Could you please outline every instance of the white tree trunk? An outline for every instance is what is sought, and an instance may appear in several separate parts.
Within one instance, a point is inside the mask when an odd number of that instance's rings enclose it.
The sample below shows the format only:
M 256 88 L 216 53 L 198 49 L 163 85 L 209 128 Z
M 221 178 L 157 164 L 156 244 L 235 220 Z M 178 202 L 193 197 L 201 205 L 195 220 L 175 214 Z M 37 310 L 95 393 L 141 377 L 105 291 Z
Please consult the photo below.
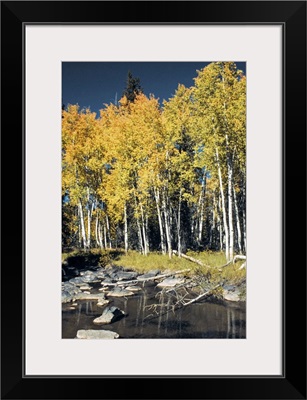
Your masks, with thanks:
M 104 233 L 104 244 L 106 250 L 107 248 L 107 232 L 106 225 L 105 223 L 103 227 Z
M 155 188 L 154 189 L 154 193 L 156 202 L 158 221 L 159 222 L 160 238 L 162 254 L 166 254 L 165 238 L 164 235 L 162 219 L 161 215 L 160 204 L 160 197 L 159 190 Z
M 212 223 L 210 231 L 210 239 L 209 244 L 210 242 L 210 248 L 212 248 L 215 241 L 215 222 L 216 218 L 215 214 L 216 206 L 216 201 L 214 193 L 213 195 L 213 199 L 212 216 Z
M 78 236 L 79 246 L 81 249 L 82 245 L 82 235 L 81 230 L 82 232 L 81 223 L 81 218 L 80 213 L 79 206 L 77 207 L 78 221 Z
M 237 200 L 235 191 L 235 187 L 233 187 L 233 194 L 235 213 L 236 222 L 237 234 L 237 241 L 239 252 L 242 253 L 242 246 L 241 242 L 242 240 L 240 223 L 239 216 L 238 208 L 237 204 Z
M 144 254 L 144 248 L 142 235 L 142 231 L 140 221 L 138 216 L 135 216 L 137 225 L 137 229 L 139 242 L 139 247 L 141 254 Z M 135 204 L 135 209 L 137 212 L 138 207 L 137 200 L 136 196 L 134 196 Z
M 144 248 L 142 238 L 142 234 L 140 222 L 138 217 L 136 217 L 138 235 L 139 243 L 139 247 L 142 254 L 144 254 Z
M 87 189 L 88 196 L 87 201 L 87 247 L 90 248 L 91 240 L 91 216 L 90 199 L 90 192 L 88 187 Z
M 229 153 L 227 157 L 228 180 L 228 213 L 229 235 L 229 260 L 232 260 L 234 256 L 234 237 L 233 218 L 233 192 L 232 188 L 233 182 L 233 169 L 231 156 Z
M 87 249 L 88 242 L 87 241 L 85 229 L 85 225 L 84 218 L 83 210 L 81 201 L 80 199 L 78 203 L 79 211 L 80 220 L 81 232 L 82 240 L 84 249 Z
M 177 232 L 178 252 L 178 256 L 181 257 L 181 202 L 182 188 L 180 188 L 179 197 L 178 211 L 177 222 Z
M 206 171 L 205 169 L 203 176 L 201 187 L 200 199 L 199 200 L 199 225 L 198 238 L 198 242 L 200 243 L 202 239 L 203 227 L 204 209 L 204 199 L 205 195 L 206 177 Z
M 247 247 L 246 244 L 247 246 L 246 239 L 246 224 L 245 209 L 243 209 L 243 214 L 242 212 L 243 218 L 243 237 L 244 249 L 243 249 L 246 254 Z
M 99 246 L 102 250 L 103 248 L 102 232 L 102 227 L 100 222 L 99 220 L 98 227 L 98 236 Z
M 95 238 L 97 247 L 101 246 L 100 245 L 98 230 L 99 230 L 99 221 L 98 212 L 97 214 L 95 224 Z
M 111 236 L 110 232 L 109 219 L 107 214 L 106 216 L 106 224 L 107 232 L 107 236 L 109 243 L 109 248 L 111 249 L 112 247 Z
M 141 211 L 142 229 L 143 239 L 144 251 L 144 255 L 147 256 L 148 252 L 147 241 L 146 230 L 144 214 L 143 207 L 141 203 L 140 206 Z
M 148 226 L 149 224 L 148 216 L 146 213 L 145 219 L 146 235 L 146 244 L 148 251 L 149 252 L 150 252 L 149 243 L 149 238 L 148 234 L 149 230 Z
M 173 257 L 172 256 L 172 252 L 171 237 L 169 221 L 169 212 L 167 209 L 165 195 L 165 194 L 163 191 L 162 205 L 165 223 L 166 234 L 168 250 L 169 258 Z
M 222 224 L 220 216 L 221 206 L 221 197 L 219 193 L 218 206 L 217 215 L 217 219 L 219 230 L 220 247 L 220 251 L 224 250 L 223 249 L 223 239 Z
M 128 232 L 127 215 L 127 207 L 125 202 L 124 209 L 124 241 L 125 251 L 126 255 L 128 251 Z
M 229 237 L 227 220 L 225 203 L 223 186 L 222 179 L 221 170 L 220 166 L 218 149 L 216 147 L 216 157 L 218 169 L 219 182 L 220 186 L 220 191 L 222 207 L 223 219 L 225 238 L 225 252 L 226 260 L 229 261 Z

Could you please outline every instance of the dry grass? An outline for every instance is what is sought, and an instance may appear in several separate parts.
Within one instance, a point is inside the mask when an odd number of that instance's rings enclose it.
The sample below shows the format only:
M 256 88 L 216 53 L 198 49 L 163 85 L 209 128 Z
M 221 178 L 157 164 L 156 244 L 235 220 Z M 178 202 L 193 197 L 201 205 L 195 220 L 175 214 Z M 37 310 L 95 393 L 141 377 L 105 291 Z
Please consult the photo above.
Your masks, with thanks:
M 218 268 L 226 263 L 225 255 L 221 252 L 206 251 L 202 252 L 188 252 L 187 255 L 197 259 L 207 266 L 203 267 L 186 259 L 173 255 L 171 259 L 166 255 L 156 252 L 152 252 L 145 256 L 135 251 L 129 251 L 127 255 L 121 250 L 106 250 L 95 249 L 85 252 L 80 250 L 69 253 L 62 254 L 62 262 L 77 259 L 79 263 L 84 263 L 84 266 L 92 264 L 95 259 L 98 265 L 104 266 L 111 263 L 141 273 L 145 273 L 151 270 L 158 269 L 162 272 L 168 270 L 178 270 L 191 269 L 187 275 L 193 276 L 197 275 L 208 276 L 211 282 L 218 282 L 222 281 L 235 284 L 239 283 L 246 277 L 246 269 L 238 270 L 243 261 L 235 263 L 223 268 Z

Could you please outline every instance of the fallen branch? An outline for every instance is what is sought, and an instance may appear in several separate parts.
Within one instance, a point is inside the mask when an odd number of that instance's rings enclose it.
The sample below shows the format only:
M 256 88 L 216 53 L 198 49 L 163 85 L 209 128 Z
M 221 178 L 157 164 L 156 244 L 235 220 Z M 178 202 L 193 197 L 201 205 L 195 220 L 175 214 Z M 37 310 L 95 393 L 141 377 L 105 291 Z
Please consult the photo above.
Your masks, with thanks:
M 244 262 L 240 267 L 238 270 L 243 270 L 241 269 L 246 268 L 246 262 Z
M 242 255 L 236 255 L 233 260 L 233 264 L 234 263 L 238 260 L 246 260 L 246 256 Z
M 185 303 L 183 302 L 184 298 L 189 294 L 187 293 L 183 296 L 180 297 L 174 305 L 170 306 L 169 303 L 155 304 L 147 306 L 144 307 L 150 310 L 154 310 L 152 311 L 158 315 L 154 315 L 150 314 L 143 319 L 145 319 L 149 318 L 149 320 L 159 317 L 166 314 L 170 311 L 170 307 L 171 308 L 173 312 L 174 312 L 182 308 L 194 303 L 211 295 L 215 289 L 222 286 L 220 283 L 213 288 L 191 300 Z M 157 309 L 160 307 L 160 309 L 167 307 L 166 311 L 158 313 Z
M 180 256 L 181 257 L 186 259 L 199 265 L 204 267 L 211 268 L 210 266 L 203 263 L 199 260 L 181 253 Z M 178 251 L 174 250 L 173 249 L 173 254 L 178 255 L 179 258 L 179 256 Z
M 199 286 L 199 284 L 194 283 L 190 281 L 183 283 L 169 289 L 164 292 L 167 293 L 180 289 L 179 288 L 185 287 L 184 288 L 188 287 L 189 288 L 197 286 Z
M 183 303 L 183 307 L 185 307 L 200 300 L 201 299 L 203 299 L 211 295 L 214 290 L 221 286 L 220 284 L 218 285 L 217 285 L 213 288 L 204 293 L 203 293 L 195 298 L 186 303 Z
M 230 261 L 225 264 L 217 268 L 219 268 L 219 270 L 220 272 L 222 267 L 223 268 L 231 264 L 232 263 L 234 262 L 232 261 Z
M 233 264 L 238 260 L 246 260 L 246 256 L 242 255 L 237 255 L 232 259 L 234 260 L 231 260 L 225 264 L 217 268 L 223 268 L 231 264 Z M 238 269 L 242 269 L 242 265 L 241 267 Z M 245 262 L 243 265 L 246 264 Z
M 165 274 L 163 274 L 152 277 L 142 279 L 138 279 L 127 281 L 119 281 L 115 283 L 104 283 L 102 280 L 101 285 L 106 286 L 121 286 L 130 285 L 136 283 L 141 283 L 149 281 L 152 281 L 165 278 L 171 276 L 179 274 L 190 271 L 190 269 L 186 269 L 184 270 L 180 270 L 172 272 Z

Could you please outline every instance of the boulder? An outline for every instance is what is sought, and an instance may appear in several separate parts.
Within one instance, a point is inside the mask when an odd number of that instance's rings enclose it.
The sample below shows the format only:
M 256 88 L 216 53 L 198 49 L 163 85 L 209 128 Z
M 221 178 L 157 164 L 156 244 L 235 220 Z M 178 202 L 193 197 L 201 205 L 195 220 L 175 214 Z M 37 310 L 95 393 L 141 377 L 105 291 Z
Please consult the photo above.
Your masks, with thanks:
M 110 307 L 108 307 L 105 309 L 100 317 L 95 318 L 93 322 L 96 324 L 109 324 L 125 316 L 125 315 L 124 311 L 123 311 L 118 308 L 114 306 Z
M 115 332 L 106 330 L 78 330 L 77 333 L 76 338 L 79 339 L 117 339 L 119 336 L 119 334 Z

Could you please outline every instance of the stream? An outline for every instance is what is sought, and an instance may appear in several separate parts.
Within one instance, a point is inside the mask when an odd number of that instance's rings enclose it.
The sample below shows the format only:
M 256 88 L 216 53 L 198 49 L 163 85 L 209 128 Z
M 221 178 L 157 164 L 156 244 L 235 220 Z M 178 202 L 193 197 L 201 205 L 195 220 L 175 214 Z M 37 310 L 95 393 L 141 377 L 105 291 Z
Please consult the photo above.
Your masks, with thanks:
M 150 339 L 173 338 L 214 338 L 235 339 L 246 338 L 246 304 L 239 302 L 228 302 L 215 303 L 208 299 L 201 303 L 195 303 L 183 308 L 173 311 L 168 301 L 170 297 L 166 295 L 158 301 L 155 295 L 161 290 L 151 283 L 145 285 L 140 292 L 131 297 L 110 298 L 109 306 L 115 306 L 124 311 L 126 315 L 121 319 L 110 324 L 101 326 L 94 324 L 93 320 L 101 315 L 105 307 L 98 306 L 96 301 L 92 300 L 80 301 L 74 306 L 70 303 L 62 304 L 62 339 L 75 338 L 78 330 L 85 329 L 102 329 L 117 332 L 120 338 L 128 339 L 146 338 Z M 153 304 L 163 304 L 152 311 L 149 306 Z M 98 293 L 98 286 L 92 291 Z

